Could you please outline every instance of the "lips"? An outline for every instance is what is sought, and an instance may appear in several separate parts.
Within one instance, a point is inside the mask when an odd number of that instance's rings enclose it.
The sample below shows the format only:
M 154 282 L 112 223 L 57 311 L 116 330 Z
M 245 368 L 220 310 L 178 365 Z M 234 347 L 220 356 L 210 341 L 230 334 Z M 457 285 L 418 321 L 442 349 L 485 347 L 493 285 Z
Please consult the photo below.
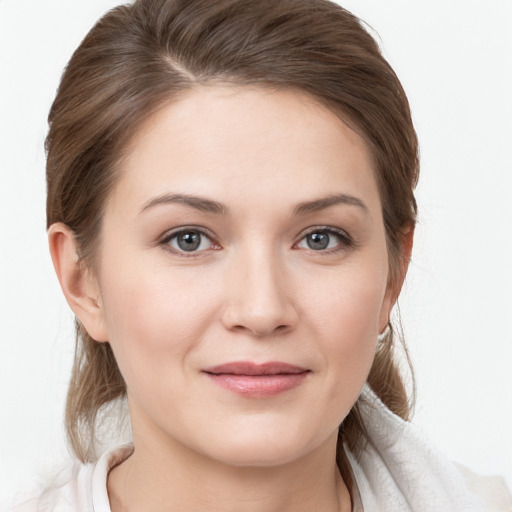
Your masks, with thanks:
M 249 362 L 234 362 L 211 367 L 202 371 L 213 382 L 223 388 L 240 395 L 255 398 L 272 397 L 290 390 L 300 385 L 310 372 L 308 369 L 281 362 L 271 362 L 260 364 Z

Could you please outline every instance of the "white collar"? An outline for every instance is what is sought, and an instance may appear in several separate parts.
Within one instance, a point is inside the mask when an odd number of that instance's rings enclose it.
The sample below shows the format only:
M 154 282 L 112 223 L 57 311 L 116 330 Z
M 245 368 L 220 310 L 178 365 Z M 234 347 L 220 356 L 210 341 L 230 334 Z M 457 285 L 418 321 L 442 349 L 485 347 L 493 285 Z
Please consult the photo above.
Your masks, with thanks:
M 456 467 L 433 447 L 429 445 L 417 431 L 415 427 L 394 414 L 381 402 L 369 386 L 366 384 L 361 395 L 360 406 L 361 414 L 371 441 L 357 458 L 347 450 L 347 453 L 361 500 L 363 512 L 483 512 L 482 504 L 467 489 L 463 479 Z

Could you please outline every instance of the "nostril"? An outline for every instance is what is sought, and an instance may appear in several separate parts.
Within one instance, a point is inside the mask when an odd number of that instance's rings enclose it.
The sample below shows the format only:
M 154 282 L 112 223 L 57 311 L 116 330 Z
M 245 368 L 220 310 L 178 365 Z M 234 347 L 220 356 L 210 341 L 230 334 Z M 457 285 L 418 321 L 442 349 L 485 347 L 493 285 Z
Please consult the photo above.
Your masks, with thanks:
M 289 295 L 284 293 L 281 288 L 266 286 L 264 282 L 259 286 L 249 282 L 250 286 L 237 287 L 231 290 L 232 294 L 228 296 L 221 312 L 221 320 L 224 326 L 232 332 L 245 333 L 258 338 L 285 334 L 296 326 L 298 321 L 298 314 Z
M 289 326 L 287 325 L 282 324 L 275 327 L 263 330 L 253 329 L 252 330 L 253 335 L 257 337 L 263 337 L 272 335 L 277 334 L 281 334 L 288 330 Z

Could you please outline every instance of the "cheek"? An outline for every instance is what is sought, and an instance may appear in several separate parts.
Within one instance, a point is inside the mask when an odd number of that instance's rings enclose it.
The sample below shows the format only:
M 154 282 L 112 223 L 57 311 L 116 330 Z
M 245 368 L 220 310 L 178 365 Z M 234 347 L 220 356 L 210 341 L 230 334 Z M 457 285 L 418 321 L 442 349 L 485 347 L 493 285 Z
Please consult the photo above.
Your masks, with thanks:
M 374 342 L 378 333 L 378 324 L 386 292 L 387 270 L 377 263 L 376 265 L 354 265 L 325 276 L 321 280 L 317 280 L 317 286 L 305 296 L 304 305 L 304 314 L 311 312 L 317 326 L 329 335 L 332 340 L 343 338 L 348 345 L 357 344 L 361 340 L 371 337 Z
M 129 388 L 135 391 L 137 387 L 147 385 L 171 385 L 176 389 L 180 382 L 180 377 L 184 369 L 183 362 L 199 343 L 209 323 L 215 307 L 206 290 L 202 290 L 199 284 L 200 280 L 186 273 L 172 272 L 168 269 L 137 265 L 130 262 L 124 262 L 120 270 L 109 272 L 105 264 L 102 282 L 102 298 L 110 343 L 121 371 Z
M 360 269 L 354 268 L 338 274 L 325 282 L 321 294 L 317 293 L 309 295 L 304 316 L 310 319 L 310 325 L 313 331 L 312 335 L 322 346 L 323 363 L 328 370 L 325 375 L 328 381 L 327 388 L 331 390 L 329 396 L 330 400 L 346 400 L 349 409 L 355 400 L 368 375 L 374 358 L 377 341 L 379 319 L 384 300 L 386 289 L 387 272 L 380 269 L 378 266 L 366 266 Z

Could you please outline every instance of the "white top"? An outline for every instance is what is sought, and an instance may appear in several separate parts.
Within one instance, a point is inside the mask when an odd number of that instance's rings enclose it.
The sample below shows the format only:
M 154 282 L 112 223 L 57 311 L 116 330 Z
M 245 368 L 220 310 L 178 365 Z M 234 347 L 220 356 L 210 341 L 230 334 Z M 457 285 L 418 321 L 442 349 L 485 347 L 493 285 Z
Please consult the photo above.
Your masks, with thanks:
M 14 507 L 11 512 L 111 512 L 107 489 L 107 480 L 109 471 L 129 457 L 133 451 L 133 444 L 129 443 L 111 449 L 104 453 L 96 463 L 82 464 L 76 462 L 63 469 L 39 496 L 34 497 Z
M 349 451 L 348 455 L 360 500 L 356 500 L 353 512 L 512 512 L 512 498 L 502 478 L 498 477 L 482 477 L 473 473 L 466 468 L 453 464 L 441 453 L 421 436 L 415 426 L 403 420 L 391 412 L 376 396 L 369 387 L 363 388 L 360 410 L 370 441 L 357 460 Z
M 501 477 L 481 477 L 464 468 L 451 463 L 420 436 L 413 425 L 402 420 L 386 408 L 369 388 L 365 387 L 363 394 L 364 399 L 361 410 L 371 441 L 357 460 L 349 451 L 348 456 L 355 481 L 354 496 L 354 512 L 512 512 L 512 498 Z M 124 444 L 108 451 L 94 464 L 73 464 L 62 471 L 44 493 L 12 509 L 13 512 L 111 512 L 107 490 L 107 478 L 110 470 L 130 456 L 133 451 L 133 444 Z

